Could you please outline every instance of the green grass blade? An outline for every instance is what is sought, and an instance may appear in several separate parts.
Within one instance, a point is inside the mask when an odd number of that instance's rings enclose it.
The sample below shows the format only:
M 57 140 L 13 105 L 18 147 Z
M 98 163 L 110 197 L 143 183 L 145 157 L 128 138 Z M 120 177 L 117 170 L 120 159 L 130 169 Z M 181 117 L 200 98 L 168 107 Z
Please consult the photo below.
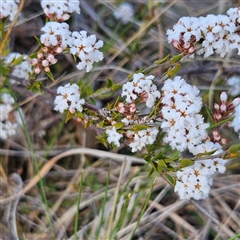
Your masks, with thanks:
M 131 235 L 130 239 L 133 239 L 135 233 L 140 223 L 141 219 L 144 214 L 145 211 L 148 204 L 148 202 L 152 193 L 153 189 L 156 179 L 155 177 L 152 183 L 151 188 L 146 200 L 140 216 L 138 219 L 137 223 Z
M 77 239 L 78 223 L 79 212 L 81 199 L 82 188 L 83 182 L 84 170 L 82 170 L 82 171 L 79 184 L 79 191 L 77 203 L 77 207 L 75 220 L 74 233 L 74 240 L 77 240 L 78 238 Z

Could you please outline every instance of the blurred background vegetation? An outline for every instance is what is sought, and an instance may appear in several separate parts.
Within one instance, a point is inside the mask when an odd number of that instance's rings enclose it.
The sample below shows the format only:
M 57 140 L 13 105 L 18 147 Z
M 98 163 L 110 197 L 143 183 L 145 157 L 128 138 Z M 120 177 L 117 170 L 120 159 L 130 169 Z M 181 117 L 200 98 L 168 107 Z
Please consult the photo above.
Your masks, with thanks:
M 215 177 L 212 190 L 209 199 L 197 202 L 200 206 L 219 220 L 219 226 L 201 211 L 199 206 L 186 200 L 179 200 L 173 190 L 163 178 L 156 174 L 148 176 L 149 168 L 142 160 L 139 153 L 133 156 L 127 146 L 121 146 L 113 155 L 111 149 L 107 149 L 95 139 L 102 132 L 94 126 L 85 129 L 83 123 L 74 118 L 65 123 L 64 116 L 53 111 L 53 95 L 33 93 L 23 85 L 14 85 L 13 89 L 19 105 L 23 109 L 26 125 L 26 129 L 19 128 L 16 136 L 0 142 L 0 157 L 1 194 L 3 198 L 11 195 L 10 186 L 7 182 L 7 176 L 17 172 L 25 185 L 31 183 L 36 173 L 35 159 L 39 170 L 48 166 L 43 172 L 45 177 L 31 188 L 19 201 L 16 216 L 19 239 L 84 239 L 88 240 L 129 239 L 155 240 L 174 239 L 240 239 L 240 172 L 239 167 L 240 159 L 230 160 L 227 173 Z M 94 65 L 94 69 L 88 73 L 76 70 L 75 63 L 70 55 L 58 55 L 59 62 L 51 68 L 57 81 L 53 83 L 43 73 L 37 77 L 46 85 L 53 89 L 68 82 L 83 82 L 87 92 L 94 92 L 104 85 L 108 77 L 117 83 L 126 79 L 128 75 L 141 68 L 152 64 L 155 60 L 160 59 L 170 53 L 174 55 L 175 51 L 167 41 L 165 31 L 170 28 L 183 16 L 205 16 L 209 14 L 223 14 L 231 7 L 239 7 L 239 1 L 189 1 L 166 1 L 144 0 L 130 1 L 135 12 L 133 20 L 125 24 L 114 18 L 113 11 L 124 1 L 111 1 L 105 0 L 87 1 L 81 0 L 81 15 L 75 14 L 67 21 L 72 31 L 86 30 L 90 34 L 94 34 L 104 42 L 104 60 Z M 200 89 L 203 100 L 206 104 L 218 101 L 220 92 L 230 90 L 226 80 L 231 76 L 240 74 L 239 57 L 234 51 L 222 59 L 218 56 L 213 56 L 207 59 L 199 56 L 186 60 L 178 74 Z M 38 0 L 27 1 L 16 27 L 12 30 L 10 46 L 11 51 L 31 55 L 39 48 L 34 35 L 39 37 L 46 20 Z M 96 103 L 98 107 L 105 107 L 107 103 L 114 102 L 119 95 L 118 90 L 104 97 L 100 97 Z M 226 128 L 223 133 L 229 140 L 228 146 L 239 141 L 238 136 L 230 128 Z M 7 225 L 2 221 L 0 228 L 0 239 L 11 239 Z M 159 80 L 168 66 L 163 66 L 152 72 Z M 0 206 L 0 212 L 3 221 L 10 203 Z M 82 151 L 73 151 L 81 147 Z

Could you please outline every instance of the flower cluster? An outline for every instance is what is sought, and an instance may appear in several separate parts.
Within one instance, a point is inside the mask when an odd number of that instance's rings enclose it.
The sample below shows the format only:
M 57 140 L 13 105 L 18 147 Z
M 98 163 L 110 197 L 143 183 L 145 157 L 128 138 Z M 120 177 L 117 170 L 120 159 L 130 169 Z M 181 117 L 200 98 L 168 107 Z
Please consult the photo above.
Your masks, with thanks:
M 73 13 L 75 12 L 79 14 L 80 14 L 80 1 L 78 0 L 63 0 L 59 1 L 47 0 L 42 0 L 41 3 L 42 9 L 43 7 L 44 12 L 48 18 L 52 21 L 57 21 L 59 22 L 68 20 L 70 18 L 70 14 L 68 13 Z
M 97 50 L 103 46 L 103 41 L 99 40 L 98 42 L 95 35 L 93 35 L 87 36 L 87 32 L 86 31 L 82 31 L 78 32 L 74 31 L 72 34 L 72 37 L 69 44 L 70 46 L 70 53 L 78 57 L 80 60 L 76 67 L 80 70 L 84 69 L 86 66 L 86 71 L 89 72 L 92 68 L 93 63 L 101 61 L 103 58 L 103 53 Z
M 212 158 L 209 155 L 209 159 L 196 161 L 195 160 L 194 165 L 180 169 L 177 173 L 177 179 L 174 191 L 178 193 L 180 199 L 190 199 L 192 198 L 197 200 L 204 199 L 208 197 L 213 180 L 213 175 L 217 173 L 224 173 L 226 168 L 225 167 L 225 161 L 221 158 Z M 218 143 L 206 142 L 199 145 L 195 150 L 195 154 L 211 152 L 215 150 L 216 151 L 212 156 L 217 153 L 221 153 L 221 147 Z
M 202 140 L 206 139 L 207 135 L 206 129 L 209 125 L 205 123 L 202 116 L 198 112 L 200 111 L 202 104 L 202 99 L 198 96 L 199 90 L 194 86 L 187 84 L 185 80 L 178 76 L 176 76 L 173 80 L 169 79 L 166 81 L 162 89 L 164 91 L 161 103 L 162 103 L 161 114 L 161 120 L 162 122 L 161 127 L 166 134 L 164 138 L 164 142 L 169 144 L 172 148 L 181 151 L 183 151 L 188 148 L 191 151 L 192 148 L 202 142 Z
M 10 94 L 6 93 L 2 93 L 0 96 L 0 138 L 4 140 L 8 138 L 10 136 L 12 136 L 16 134 L 17 128 L 21 123 L 21 119 L 18 112 L 13 110 L 14 99 L 13 98 Z
M 31 73 L 32 72 L 31 65 L 27 58 L 29 57 L 26 55 L 21 55 L 20 53 L 12 52 L 7 57 L 4 62 L 5 62 L 6 65 L 10 65 L 10 67 L 12 67 L 11 73 L 12 76 L 23 79 L 24 80 L 28 80 L 29 78 L 29 73 Z M 12 64 L 18 57 L 23 57 L 23 61 L 20 64 L 12 66 Z M 12 79 L 10 77 L 10 81 L 13 85 L 13 83 L 19 83 Z
M 98 42 L 95 35 L 87 36 L 87 31 L 73 32 L 69 31 L 69 25 L 66 23 L 61 23 L 52 21 L 47 23 L 41 30 L 44 32 L 40 37 L 40 41 L 44 46 L 40 50 L 38 54 L 37 58 L 32 59 L 31 63 L 35 68 L 35 73 L 38 74 L 43 70 L 46 72 L 50 72 L 49 66 L 53 65 L 58 61 L 55 57 L 55 55 L 61 53 L 65 50 L 70 53 L 79 58 L 80 60 L 76 67 L 80 70 L 85 68 L 88 73 L 92 68 L 94 62 L 98 62 L 103 59 L 103 53 L 98 50 L 103 46 L 103 41 L 99 40 Z
M 204 54 L 205 59 L 206 58 L 215 53 L 220 54 L 221 57 L 224 57 L 229 51 L 234 49 L 238 49 L 238 54 L 240 54 L 240 38 L 238 30 L 239 26 L 240 18 L 239 16 L 240 10 L 239 8 L 232 8 L 227 11 L 227 15 L 209 15 L 205 17 L 183 17 L 179 19 L 178 23 L 174 25 L 173 30 L 167 30 L 168 41 L 173 43 L 173 46 L 179 51 L 185 54 L 189 54 L 193 52 L 197 44 L 201 44 L 201 49 L 196 52 L 200 55 Z
M 111 144 L 112 142 L 115 146 L 119 147 L 120 145 L 120 140 L 123 136 L 123 134 L 118 133 L 115 127 L 110 128 L 112 129 L 107 129 L 106 131 L 108 144 L 109 143 Z
M 69 30 L 69 26 L 67 23 L 49 22 L 45 24 L 45 26 L 41 28 L 41 32 L 42 31 L 45 33 L 41 35 L 40 40 L 42 44 L 47 47 L 51 47 L 55 49 L 52 49 L 59 53 L 63 51 L 68 45 L 68 43 L 71 33 Z
M 126 136 L 130 142 L 129 144 L 129 148 L 130 146 L 132 152 L 134 152 L 142 150 L 146 145 L 153 144 L 155 141 L 159 131 L 157 127 L 150 127 L 152 128 L 148 128 L 145 130 L 141 130 L 133 132 L 134 131 L 129 130 L 126 132 Z
M 12 1 L 6 0 L 1 0 L 0 5 L 0 19 L 2 19 L 8 17 L 9 17 L 10 22 L 11 20 L 12 22 L 17 12 L 18 8 L 18 2 L 19 4 L 20 0 L 10 0 Z
M 153 82 L 154 76 L 152 75 L 146 76 L 142 73 L 138 73 L 133 75 L 133 80 L 123 85 L 122 90 L 122 97 L 126 96 L 126 101 L 127 103 L 131 103 L 135 101 L 145 102 L 148 108 L 152 108 L 154 105 L 157 98 L 160 98 L 161 95 L 156 86 Z
M 134 10 L 132 4 L 125 2 L 127 3 L 122 3 L 114 12 L 114 16 L 117 20 L 121 20 L 123 24 L 127 24 L 132 18 L 134 14 Z
M 58 87 L 57 91 L 58 97 L 57 95 L 54 101 L 55 106 L 54 110 L 58 111 L 62 114 L 65 110 L 69 110 L 71 113 L 75 113 L 76 110 L 80 112 L 82 112 L 83 109 L 82 106 L 85 102 L 85 100 L 84 99 L 80 99 L 80 93 L 79 88 L 77 84 L 72 84 L 72 85 L 69 83 L 64 86 L 62 86 Z
M 55 55 L 63 52 L 63 50 L 67 48 L 69 39 L 71 34 L 69 30 L 69 25 L 65 23 L 52 22 L 48 22 L 41 30 L 45 33 L 40 36 L 40 40 L 43 45 L 44 45 L 39 51 L 37 55 L 37 58 L 34 58 L 30 61 L 32 66 L 34 66 L 34 70 L 35 74 L 39 74 L 43 69 L 46 72 L 50 72 L 50 70 L 49 66 L 53 65 L 57 63 L 58 59 L 55 58 Z

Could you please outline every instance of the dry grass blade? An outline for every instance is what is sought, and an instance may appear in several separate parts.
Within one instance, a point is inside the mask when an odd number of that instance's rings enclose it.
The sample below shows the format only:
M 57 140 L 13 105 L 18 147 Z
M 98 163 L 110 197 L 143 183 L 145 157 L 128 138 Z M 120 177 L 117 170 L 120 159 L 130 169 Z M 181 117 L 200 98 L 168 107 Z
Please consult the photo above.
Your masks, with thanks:
M 75 149 L 67 151 L 56 156 L 49 160 L 42 168 L 37 175 L 32 178 L 19 194 L 17 194 L 5 199 L 1 199 L 0 202 L 2 204 L 6 203 L 15 199 L 20 196 L 21 196 L 27 192 L 41 180 L 50 170 L 56 162 L 65 157 L 77 154 L 87 154 L 101 157 L 110 158 L 114 160 L 122 162 L 125 159 L 138 163 L 144 164 L 145 162 L 139 158 L 122 155 L 112 153 L 99 150 L 96 150 L 84 148 L 78 148 L 80 149 Z

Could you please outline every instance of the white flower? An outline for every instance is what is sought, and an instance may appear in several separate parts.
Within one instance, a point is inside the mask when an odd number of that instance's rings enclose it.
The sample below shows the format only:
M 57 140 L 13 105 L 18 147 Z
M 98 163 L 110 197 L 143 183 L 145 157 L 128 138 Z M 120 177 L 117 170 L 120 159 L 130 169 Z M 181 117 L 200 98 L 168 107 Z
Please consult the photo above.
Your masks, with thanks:
M 80 61 L 77 66 L 77 67 L 80 71 L 86 67 L 86 71 L 89 72 L 92 68 L 93 63 L 101 61 L 103 58 L 103 53 L 97 50 L 103 46 L 103 41 L 99 40 L 98 42 L 96 36 L 94 35 L 87 36 L 87 32 L 86 31 L 82 31 L 78 32 L 74 31 L 70 40 L 69 39 L 70 50 L 71 54 L 76 55 L 80 60 Z
M 84 99 L 80 99 L 80 93 L 79 88 L 77 84 L 72 84 L 72 85 L 69 83 L 64 86 L 60 86 L 57 90 L 57 93 L 60 95 L 56 96 L 56 97 L 54 101 L 55 106 L 54 110 L 58 111 L 62 114 L 65 110 L 69 110 L 72 114 L 73 113 L 77 110 L 77 111 L 82 112 L 83 109 L 82 106 L 85 102 L 85 100 Z
M 79 14 L 80 14 L 80 1 L 78 0 L 63 0 L 59 1 L 53 0 L 42 0 L 41 3 L 41 5 L 44 11 L 48 18 L 52 19 L 50 20 L 64 21 L 68 20 L 70 16 L 69 13 L 71 13 L 75 12 Z
M 107 139 L 108 143 L 112 144 L 110 143 L 112 143 L 118 147 L 120 146 L 120 142 L 119 141 L 123 136 L 123 135 L 117 132 L 115 127 L 112 127 L 112 129 L 107 129 L 106 131 L 107 137 L 108 135 Z
M 239 35 L 237 32 L 240 22 L 240 12 L 239 8 L 228 9 L 227 15 L 213 15 L 211 14 L 205 17 L 194 18 L 190 17 L 183 17 L 179 19 L 178 23 L 173 26 L 173 30 L 167 30 L 168 41 L 173 43 L 174 47 L 179 51 L 185 54 L 191 54 L 197 43 L 201 43 L 202 48 L 198 51 L 196 53 L 200 55 L 204 53 L 204 59 L 215 53 L 219 54 L 223 58 L 227 53 L 233 49 L 238 49 L 238 54 L 240 54 L 239 45 L 240 47 Z
M 18 4 L 20 0 L 10 0 L 12 1 L 6 0 L 1 0 L 0 5 L 0 19 L 2 19 L 8 17 L 9 17 L 10 22 L 11 20 L 12 22 L 17 12 L 18 8 Z
M 233 75 L 233 76 L 228 79 L 227 78 L 227 83 L 230 87 L 228 91 L 230 95 L 234 97 L 240 94 L 240 76 L 236 75 Z
M 234 118 L 230 125 L 232 128 L 233 126 L 234 131 L 239 134 L 239 139 L 240 137 L 240 104 L 239 104 L 235 107 L 234 112 Z
M 13 97 L 9 94 L 7 93 L 3 93 L 1 94 L 0 95 L 0 138 L 4 140 L 11 136 L 15 135 L 17 131 L 17 127 L 22 124 L 22 122 L 20 118 L 19 113 L 18 111 L 13 111 L 13 107 L 14 101 Z M 21 109 L 19 109 L 20 112 L 23 118 L 23 113 Z M 11 118 L 11 122 L 10 120 Z
M 143 130 L 142 130 L 135 132 L 128 130 L 126 134 L 126 135 L 130 140 L 130 142 L 129 147 L 130 147 L 132 152 L 135 152 L 139 150 L 142 150 L 145 146 L 149 144 L 153 144 L 155 142 L 157 135 L 159 131 L 158 128 L 154 127 Z
M 23 56 L 23 62 L 18 65 L 14 65 L 12 68 L 11 75 L 24 80 L 28 80 L 29 78 L 29 77 L 28 73 L 32 73 L 31 65 L 29 61 L 27 60 L 28 56 L 26 55 L 22 55 L 19 53 L 13 52 L 9 54 L 5 60 L 6 65 L 7 64 L 10 64 L 16 59 L 22 56 Z M 17 82 L 13 79 L 10 78 L 10 82 L 13 84 L 14 83 L 20 83 L 18 82 Z
M 120 19 L 123 23 L 123 24 L 127 24 L 132 18 L 134 14 L 134 10 L 132 4 L 125 2 L 127 3 L 122 3 L 114 12 L 114 16 L 116 19 Z
M 220 158 L 210 159 L 205 160 L 197 161 L 191 166 L 183 168 L 177 172 L 177 179 L 174 191 L 178 193 L 180 199 L 190 199 L 192 198 L 198 200 L 207 198 L 209 194 L 212 183 L 213 174 L 218 173 L 224 173 L 226 169 L 224 160 Z
M 71 33 L 69 30 L 69 26 L 67 23 L 49 22 L 45 24 L 45 26 L 41 28 L 41 32 L 42 31 L 45 33 L 40 36 L 40 40 L 45 46 L 50 47 L 60 47 L 64 49 L 68 46 L 68 44 L 70 37 Z
M 222 148 L 220 144 L 218 143 L 214 143 L 210 141 L 206 141 L 206 142 L 200 144 L 196 146 L 191 148 L 190 151 L 192 154 L 196 155 L 201 153 L 201 154 L 205 153 L 209 153 L 215 151 L 213 155 L 218 154 L 222 152 Z
M 210 125 L 204 123 L 203 118 L 198 112 L 200 111 L 202 104 L 202 99 L 198 96 L 199 90 L 194 86 L 187 84 L 185 80 L 178 76 L 176 76 L 173 80 L 169 79 L 166 81 L 162 89 L 164 93 L 161 101 L 163 105 L 161 109 L 162 117 L 161 121 L 162 121 L 161 127 L 166 134 L 163 140 L 164 142 L 169 144 L 172 148 L 183 152 L 186 148 L 190 149 L 195 146 L 199 144 L 207 137 L 207 133 L 205 129 Z
M 133 75 L 133 80 L 123 85 L 122 90 L 122 97 L 126 96 L 126 102 L 130 103 L 134 102 L 137 98 L 142 102 L 145 102 L 147 107 L 149 108 L 153 107 L 157 98 L 160 98 L 161 95 L 156 86 L 153 82 L 154 76 L 152 75 L 146 76 L 142 73 L 138 73 Z

